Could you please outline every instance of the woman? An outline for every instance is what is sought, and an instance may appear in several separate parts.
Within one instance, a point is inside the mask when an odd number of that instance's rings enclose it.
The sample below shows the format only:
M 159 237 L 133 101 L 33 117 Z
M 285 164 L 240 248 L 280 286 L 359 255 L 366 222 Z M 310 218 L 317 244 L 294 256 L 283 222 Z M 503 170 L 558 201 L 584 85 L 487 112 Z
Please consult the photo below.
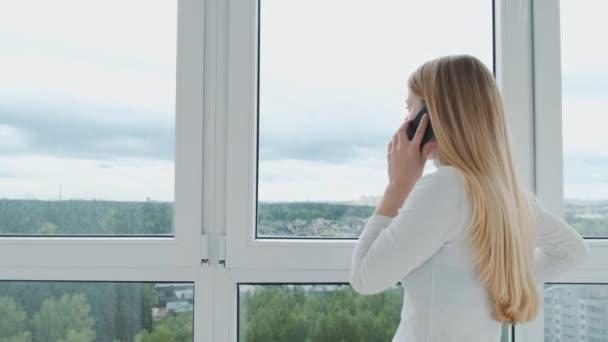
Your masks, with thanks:
M 434 341 L 499 342 L 502 324 L 524 323 L 534 319 L 539 312 L 543 281 L 581 264 L 589 252 L 584 240 L 574 229 L 542 207 L 525 189 L 517 175 L 511 153 L 501 98 L 492 73 L 476 58 L 465 55 L 444 57 L 424 63 L 409 78 L 408 117 L 388 145 L 388 183 L 382 200 L 362 231 L 353 256 L 350 282 L 354 290 L 363 294 L 374 294 L 393 286 L 400 280 L 404 288 L 404 301 L 400 323 L 393 341 L 421 342 Z M 406 132 L 411 120 L 424 104 L 428 109 L 413 139 L 409 140 Z M 435 137 L 420 149 L 424 131 L 430 120 Z M 421 178 L 427 158 L 434 161 L 438 170 Z

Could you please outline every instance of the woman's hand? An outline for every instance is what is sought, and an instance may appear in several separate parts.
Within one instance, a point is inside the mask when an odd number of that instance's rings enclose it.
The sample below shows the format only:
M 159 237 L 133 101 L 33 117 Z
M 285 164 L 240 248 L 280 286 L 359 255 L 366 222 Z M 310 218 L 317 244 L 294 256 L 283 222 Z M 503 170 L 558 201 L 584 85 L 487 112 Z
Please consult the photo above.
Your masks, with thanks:
M 402 126 L 397 130 L 388 146 L 387 156 L 388 164 L 389 187 L 403 188 L 407 192 L 422 175 L 425 164 L 430 153 L 436 142 L 431 141 L 424 145 L 422 151 L 420 147 L 429 119 L 428 114 L 424 114 L 420 124 L 417 129 L 414 138 L 410 141 L 407 136 L 407 129 L 412 120 L 406 120 Z
M 410 141 L 407 136 L 406 132 L 411 120 L 407 120 L 398 130 L 393 137 L 392 141 L 388 145 L 388 165 L 389 183 L 385 190 L 384 195 L 374 213 L 380 215 L 391 217 L 395 217 L 418 179 L 422 176 L 425 163 L 432 149 L 437 144 L 433 141 L 427 142 L 421 152 L 420 145 L 423 138 L 423 134 L 428 124 L 428 114 L 425 114 L 417 130 L 414 138 Z

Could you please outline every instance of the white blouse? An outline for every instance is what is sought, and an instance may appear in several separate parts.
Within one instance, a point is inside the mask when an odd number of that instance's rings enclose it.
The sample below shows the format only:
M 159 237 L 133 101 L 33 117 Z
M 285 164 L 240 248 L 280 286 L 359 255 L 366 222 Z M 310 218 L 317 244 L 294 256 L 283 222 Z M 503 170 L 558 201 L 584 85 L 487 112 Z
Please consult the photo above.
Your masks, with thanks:
M 471 246 L 467 242 L 467 229 L 471 219 L 470 205 L 465 192 L 464 180 L 457 168 L 437 164 L 438 170 L 422 177 L 415 185 L 395 218 L 375 214 L 370 217 L 358 240 L 352 260 L 350 283 L 354 290 L 363 294 L 378 293 L 401 282 L 404 289 L 404 297 L 401 320 L 393 340 L 401 342 L 485 342 L 500 341 L 501 323 L 493 319 L 485 290 L 477 279 Z M 537 244 L 534 252 L 539 290 L 548 279 L 571 269 L 582 263 L 588 253 L 588 248 L 583 238 L 570 226 L 535 202 L 537 221 Z

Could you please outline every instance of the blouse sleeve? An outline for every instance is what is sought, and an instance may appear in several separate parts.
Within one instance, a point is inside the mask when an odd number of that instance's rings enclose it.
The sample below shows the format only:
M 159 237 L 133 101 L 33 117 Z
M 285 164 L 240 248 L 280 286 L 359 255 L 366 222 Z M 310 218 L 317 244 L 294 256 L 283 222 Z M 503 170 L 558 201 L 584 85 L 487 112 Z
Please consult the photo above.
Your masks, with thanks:
M 434 173 L 423 176 L 415 185 L 395 218 L 375 214 L 370 217 L 359 238 L 353 255 L 350 276 L 350 284 L 355 291 L 364 294 L 378 293 L 394 285 L 430 258 L 457 232 L 456 226 L 463 224 L 464 216 L 464 183 L 457 169 L 450 166 L 442 166 Z
M 589 254 L 589 249 L 585 241 L 577 231 L 561 219 L 545 209 L 541 203 L 535 199 L 534 204 L 536 214 L 537 226 L 536 245 L 534 253 L 537 277 L 542 283 L 562 273 L 569 271 L 582 264 Z

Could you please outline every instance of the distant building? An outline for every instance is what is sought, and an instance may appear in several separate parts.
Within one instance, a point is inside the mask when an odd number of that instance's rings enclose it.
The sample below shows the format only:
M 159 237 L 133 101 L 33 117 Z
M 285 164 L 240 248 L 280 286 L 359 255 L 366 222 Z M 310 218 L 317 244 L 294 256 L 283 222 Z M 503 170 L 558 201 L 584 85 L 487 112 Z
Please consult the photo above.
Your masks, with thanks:
M 152 308 L 152 315 L 154 320 L 160 320 L 166 318 L 168 315 L 186 312 L 193 312 L 194 293 L 193 284 L 181 284 L 163 283 L 155 285 L 155 291 L 157 302 L 159 307 Z
M 167 304 L 166 308 L 167 314 L 172 314 L 187 312 L 192 312 L 193 310 L 193 303 L 186 301 L 173 301 L 171 302 L 167 302 Z
M 604 286 L 584 285 L 554 285 L 544 290 L 544 322 L 545 342 L 603 342 L 608 341 L 608 288 Z
M 360 205 L 377 206 L 380 202 L 382 198 L 382 196 L 367 195 L 362 195 L 358 201 L 355 201 L 351 203 L 353 204 Z
M 167 312 L 166 308 L 152 308 L 152 316 L 153 320 L 157 321 L 166 318 L 167 314 Z

